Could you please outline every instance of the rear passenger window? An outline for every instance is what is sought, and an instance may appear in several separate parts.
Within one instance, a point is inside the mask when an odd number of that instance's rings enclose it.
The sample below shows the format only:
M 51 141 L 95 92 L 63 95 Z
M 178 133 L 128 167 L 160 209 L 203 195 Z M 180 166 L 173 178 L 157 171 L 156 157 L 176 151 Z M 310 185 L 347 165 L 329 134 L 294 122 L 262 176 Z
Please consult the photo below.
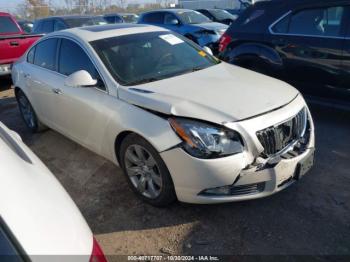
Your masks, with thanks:
M 56 58 L 57 42 L 59 41 L 55 38 L 51 38 L 53 39 L 48 39 L 43 41 L 36 45 L 35 52 L 34 60 L 34 64 L 47 69 L 51 70 L 55 70 Z
M 114 24 L 115 22 L 115 17 L 113 16 L 106 16 L 108 17 L 104 17 L 104 21 L 105 19 L 107 23 L 110 24 Z
M 144 15 L 143 20 L 144 22 L 149 23 L 159 24 L 163 24 L 164 18 L 164 13 L 158 12 L 154 13 L 152 13 Z
M 124 20 L 120 17 L 116 16 L 115 19 L 115 23 L 122 23 L 123 21 Z
M 34 46 L 33 49 L 32 47 L 28 53 L 27 58 L 27 62 L 33 64 L 34 62 L 35 48 Z
M 272 31 L 275 33 L 288 33 L 289 22 L 290 20 L 290 16 L 288 15 L 289 16 L 285 17 L 280 21 L 272 27 Z
M 53 22 L 52 20 L 48 20 L 43 22 L 42 31 L 44 33 L 49 33 L 54 31 Z
M 59 20 L 55 20 L 54 27 L 54 31 L 58 31 L 66 29 L 66 25 L 61 21 Z
M 306 35 L 315 36 L 340 36 L 341 23 L 344 11 L 344 7 L 332 7 L 330 8 L 326 8 L 310 9 L 301 11 L 295 14 L 291 18 L 289 28 L 289 33 L 294 34 Z
M 58 69 L 59 73 L 67 76 L 80 70 L 84 70 L 90 73 L 93 79 L 99 80 L 98 87 L 101 89 L 105 89 L 102 81 L 94 65 L 88 56 L 85 52 L 79 45 L 72 41 L 66 39 L 62 39 L 61 44 L 59 58 Z

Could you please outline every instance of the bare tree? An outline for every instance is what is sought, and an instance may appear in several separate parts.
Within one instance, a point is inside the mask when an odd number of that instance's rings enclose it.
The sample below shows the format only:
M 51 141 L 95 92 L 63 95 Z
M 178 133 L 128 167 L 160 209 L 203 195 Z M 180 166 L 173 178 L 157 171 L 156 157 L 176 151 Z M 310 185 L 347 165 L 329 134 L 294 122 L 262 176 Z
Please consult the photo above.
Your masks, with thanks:
M 31 8 L 34 18 L 46 16 L 48 16 L 50 12 L 48 4 L 43 0 L 27 0 L 27 2 L 31 7 Z

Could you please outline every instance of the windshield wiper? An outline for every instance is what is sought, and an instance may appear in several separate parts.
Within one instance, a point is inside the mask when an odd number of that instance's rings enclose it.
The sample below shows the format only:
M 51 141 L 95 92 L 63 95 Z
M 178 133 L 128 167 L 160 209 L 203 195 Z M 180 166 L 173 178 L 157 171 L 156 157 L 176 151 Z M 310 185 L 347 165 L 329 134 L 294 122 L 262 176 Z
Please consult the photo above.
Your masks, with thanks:
M 202 70 L 208 67 L 195 67 L 190 70 L 193 72 L 194 72 Z
M 137 85 L 141 84 L 148 83 L 160 80 L 162 79 L 160 78 L 151 77 L 153 78 L 149 78 L 137 80 L 133 82 L 130 82 L 126 84 L 128 86 L 133 85 Z

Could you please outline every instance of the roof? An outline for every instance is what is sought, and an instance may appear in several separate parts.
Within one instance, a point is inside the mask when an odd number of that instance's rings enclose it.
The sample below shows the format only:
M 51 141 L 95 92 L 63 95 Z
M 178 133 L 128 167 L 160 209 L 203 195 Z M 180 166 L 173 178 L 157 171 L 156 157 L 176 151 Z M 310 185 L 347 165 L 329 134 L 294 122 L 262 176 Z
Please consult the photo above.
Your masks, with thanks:
M 0 16 L 13 16 L 11 14 L 4 12 L 0 12 Z
M 88 42 L 101 39 L 117 36 L 132 34 L 151 32 L 164 31 L 168 31 L 167 29 L 150 25 L 138 24 L 121 23 L 119 24 L 112 24 L 102 25 L 90 26 L 75 28 L 54 32 L 48 35 L 51 36 L 68 36 L 80 39 Z
M 170 9 L 160 9 L 149 11 L 142 13 L 141 14 L 141 15 L 150 13 L 159 12 L 170 12 L 174 13 L 181 12 L 185 12 L 190 11 L 188 12 L 192 12 L 195 10 L 189 9 L 177 9 L 174 8 Z
M 104 16 L 115 16 L 130 15 L 138 15 L 135 13 L 108 13 L 103 15 Z
M 39 19 L 37 20 L 53 19 L 59 18 L 62 19 L 67 19 L 82 18 L 88 18 L 97 17 L 94 15 L 64 15 L 60 16 L 52 16 Z

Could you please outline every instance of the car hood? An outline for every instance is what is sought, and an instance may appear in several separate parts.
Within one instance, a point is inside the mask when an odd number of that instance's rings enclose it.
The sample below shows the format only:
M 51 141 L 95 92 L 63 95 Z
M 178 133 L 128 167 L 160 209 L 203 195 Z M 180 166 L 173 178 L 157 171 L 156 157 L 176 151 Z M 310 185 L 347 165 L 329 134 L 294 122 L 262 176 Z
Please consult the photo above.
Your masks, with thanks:
M 245 119 L 274 110 L 287 104 L 293 100 L 298 94 L 297 90 L 284 82 L 232 65 L 222 62 L 220 64 L 195 72 L 141 85 L 130 87 L 120 86 L 118 93 L 119 98 L 129 103 L 151 110 L 166 114 L 171 115 L 200 119 L 221 124 L 227 122 L 237 121 Z
M 208 23 L 192 24 L 192 26 L 199 29 L 214 30 L 226 30 L 228 27 L 229 26 L 221 23 L 214 22 L 210 22 Z

